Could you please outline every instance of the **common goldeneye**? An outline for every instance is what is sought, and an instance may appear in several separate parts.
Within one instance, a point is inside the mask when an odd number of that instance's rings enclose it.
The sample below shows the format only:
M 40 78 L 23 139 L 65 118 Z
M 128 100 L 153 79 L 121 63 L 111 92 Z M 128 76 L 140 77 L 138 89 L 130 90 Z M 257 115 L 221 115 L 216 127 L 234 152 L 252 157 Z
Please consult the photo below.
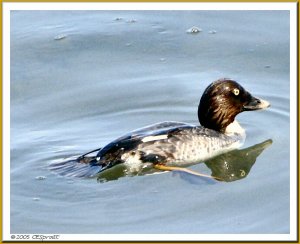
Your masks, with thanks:
M 235 81 L 227 78 L 223 78 L 212 83 L 207 87 L 202 96 L 198 108 L 198 118 L 201 126 L 198 126 L 180 122 L 164 122 L 155 124 L 135 130 L 115 140 L 103 147 L 84 154 L 77 158 L 59 163 L 52 164 L 50 168 L 62 175 L 82 177 L 92 177 L 103 171 L 111 168 L 117 165 L 123 164 L 128 174 L 141 172 L 145 169 L 154 168 L 162 170 L 175 170 L 181 166 L 185 166 L 204 161 L 211 158 L 229 151 L 236 149 L 242 145 L 245 139 L 245 132 L 235 119 L 236 115 L 244 111 L 252 111 L 266 108 L 270 106 L 268 102 L 254 97 Z M 88 156 L 96 152 L 96 156 Z

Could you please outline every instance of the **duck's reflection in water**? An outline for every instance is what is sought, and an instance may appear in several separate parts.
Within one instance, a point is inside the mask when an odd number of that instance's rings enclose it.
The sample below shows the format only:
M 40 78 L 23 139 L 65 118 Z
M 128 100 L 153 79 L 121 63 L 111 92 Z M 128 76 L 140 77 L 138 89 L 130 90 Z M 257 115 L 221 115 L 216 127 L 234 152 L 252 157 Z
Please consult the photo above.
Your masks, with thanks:
M 174 171 L 173 174 L 175 176 L 179 176 L 180 178 L 193 184 L 199 184 L 208 183 L 212 184 L 218 181 L 230 182 L 243 179 L 248 175 L 252 167 L 255 163 L 257 159 L 264 150 L 272 144 L 272 140 L 270 139 L 265 141 L 247 148 L 239 150 L 235 150 L 218 156 L 205 162 L 206 166 L 211 170 L 211 176 L 214 177 L 210 179 L 205 177 L 198 176 L 194 174 L 181 171 Z

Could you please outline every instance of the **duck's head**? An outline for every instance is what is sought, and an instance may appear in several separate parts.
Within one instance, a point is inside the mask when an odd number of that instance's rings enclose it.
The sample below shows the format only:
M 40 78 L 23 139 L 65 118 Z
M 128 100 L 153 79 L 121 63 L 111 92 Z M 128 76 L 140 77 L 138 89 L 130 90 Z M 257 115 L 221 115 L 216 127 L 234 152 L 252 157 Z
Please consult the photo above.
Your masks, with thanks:
M 206 89 L 201 97 L 198 109 L 198 116 L 200 124 L 205 127 L 224 133 L 227 126 L 233 122 L 235 118 L 235 116 L 244 111 L 250 111 L 262 109 L 269 107 L 270 103 L 261 99 L 255 98 L 240 85 L 235 81 L 230 79 L 224 78 L 225 79 L 220 79 L 210 84 Z

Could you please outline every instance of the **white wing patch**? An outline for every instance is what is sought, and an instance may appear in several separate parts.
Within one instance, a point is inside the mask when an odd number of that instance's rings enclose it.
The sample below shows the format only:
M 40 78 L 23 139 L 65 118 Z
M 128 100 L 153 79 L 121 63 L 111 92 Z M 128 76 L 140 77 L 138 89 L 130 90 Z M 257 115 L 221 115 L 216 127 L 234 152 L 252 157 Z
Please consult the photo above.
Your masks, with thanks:
M 157 140 L 167 139 L 168 137 L 168 135 L 158 135 L 156 136 L 148 136 L 142 139 L 142 142 L 147 142 Z

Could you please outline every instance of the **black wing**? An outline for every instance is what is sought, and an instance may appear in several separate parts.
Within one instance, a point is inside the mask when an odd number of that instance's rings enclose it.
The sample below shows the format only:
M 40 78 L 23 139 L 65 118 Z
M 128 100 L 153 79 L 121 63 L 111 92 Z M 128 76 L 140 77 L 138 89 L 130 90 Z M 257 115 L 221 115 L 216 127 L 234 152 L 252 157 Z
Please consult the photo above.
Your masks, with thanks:
M 135 130 L 115 140 L 104 147 L 98 152 L 97 157 L 98 160 L 96 164 L 101 165 L 105 168 L 109 168 L 117 164 L 122 163 L 121 157 L 123 153 L 130 151 L 136 148 L 141 143 L 143 143 L 143 138 L 150 136 L 169 135 L 173 132 L 178 131 L 182 129 L 195 127 L 194 126 L 186 123 L 174 122 L 164 122 L 155 124 Z

